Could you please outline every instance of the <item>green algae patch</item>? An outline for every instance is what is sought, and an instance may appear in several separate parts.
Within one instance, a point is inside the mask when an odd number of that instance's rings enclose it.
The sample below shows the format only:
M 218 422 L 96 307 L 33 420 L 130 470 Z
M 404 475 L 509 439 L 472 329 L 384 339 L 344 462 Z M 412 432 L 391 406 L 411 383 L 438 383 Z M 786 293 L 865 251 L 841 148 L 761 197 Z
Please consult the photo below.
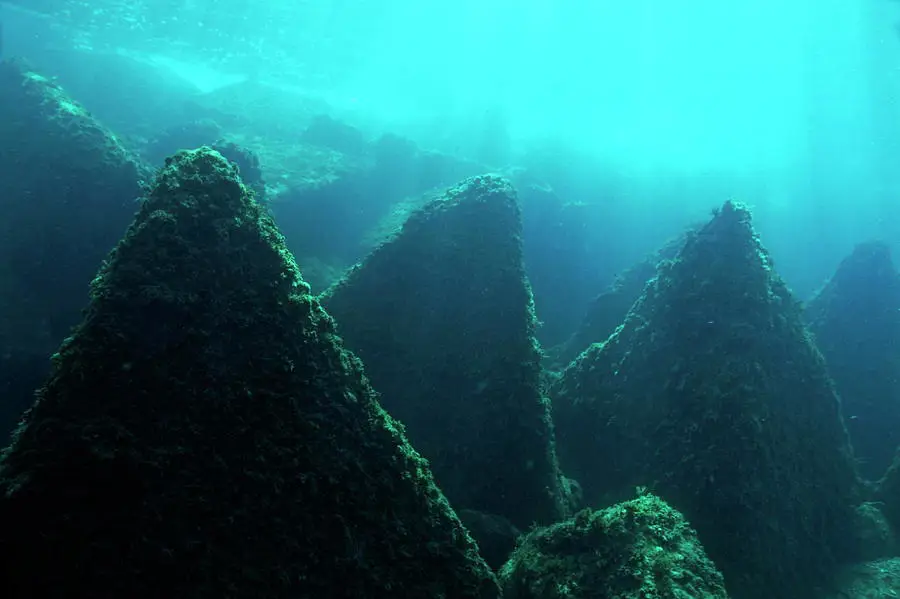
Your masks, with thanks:
M 94 279 L 85 319 L 54 355 L 54 371 L 0 459 L 0 531 L 5 597 L 52 596 L 63 588 L 70 597 L 325 597 L 494 598 L 499 593 L 493 575 L 433 480 L 426 462 L 413 450 L 396 424 L 380 407 L 358 360 L 342 348 L 332 320 L 312 296 L 270 217 L 240 181 L 233 166 L 215 152 L 206 148 L 178 154 L 160 171 L 135 220 Z
M 414 445 L 429 460 L 438 483 L 456 508 L 505 517 L 520 529 L 536 523 L 548 524 L 567 515 L 568 494 L 556 460 L 553 427 L 542 381 L 541 353 L 534 336 L 535 322 L 532 294 L 522 265 L 521 220 L 515 191 L 504 178 L 488 175 L 468 179 L 410 215 L 400 230 L 321 296 L 349 347 L 361 357 L 386 410 L 403 423 Z
M 591 599 L 599 597 L 607 599 L 727 599 L 722 576 L 706 555 L 695 533 L 681 514 L 653 495 L 644 494 L 636 498 L 599 511 L 583 510 L 567 521 L 526 534 L 500 574 L 505 599 Z

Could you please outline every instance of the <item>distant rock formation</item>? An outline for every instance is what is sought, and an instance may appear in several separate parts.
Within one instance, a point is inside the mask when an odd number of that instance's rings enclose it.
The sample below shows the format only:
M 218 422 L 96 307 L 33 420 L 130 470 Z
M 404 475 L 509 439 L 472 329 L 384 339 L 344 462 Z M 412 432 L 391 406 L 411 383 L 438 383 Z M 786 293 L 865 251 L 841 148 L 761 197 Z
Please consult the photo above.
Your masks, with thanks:
M 680 236 L 671 240 L 655 253 L 618 275 L 612 284 L 592 301 L 578 329 L 567 342 L 558 347 L 553 353 L 552 360 L 555 365 L 562 367 L 566 366 L 593 343 L 602 343 L 623 323 L 634 302 L 639 299 L 647 282 L 655 276 L 657 267 L 662 261 L 674 259 L 685 243 L 685 236 Z
M 596 262 L 598 237 L 589 224 L 599 209 L 595 206 L 561 197 L 550 187 L 532 178 L 529 172 L 511 169 L 510 175 L 518 192 L 523 215 L 523 245 L 524 261 L 535 299 L 537 316 L 541 324 L 537 332 L 538 337 L 545 346 L 552 347 L 564 342 L 578 326 L 582 310 L 605 279 L 604 267 Z
M 54 357 L 54 370 L 0 461 L 0 547 L 4 598 L 64 595 L 74 597 L 316 597 L 497 598 L 497 582 L 434 481 L 425 461 L 408 444 L 397 424 L 381 409 L 356 357 L 343 350 L 332 320 L 311 295 L 272 220 L 241 183 L 232 164 L 206 149 L 178 154 L 163 168 L 136 218 L 95 279 L 85 319 Z
M 808 304 L 805 315 L 841 396 L 843 411 L 861 474 L 873 481 L 881 478 L 887 470 L 900 443 L 900 276 L 891 259 L 890 248 L 886 243 L 871 242 L 858 245 L 849 257 L 844 259 L 829 282 Z
M 137 209 L 136 200 L 141 194 L 140 180 L 151 177 L 151 172 L 124 148 L 113 134 L 97 122 L 58 85 L 18 62 L 1 61 L 0 74 L 0 139 L 6 140 L 0 147 L 0 253 L 4 258 L 0 267 L 0 352 L 51 353 L 79 320 L 88 298 L 89 285 L 100 264 L 124 232 Z
M 504 599 L 629 599 L 638 598 L 671 599 L 727 599 L 722 576 L 706 555 L 696 534 L 682 515 L 657 497 L 647 494 L 600 511 L 584 510 L 568 521 L 530 532 L 522 541 L 500 573 Z
M 348 154 L 336 148 L 346 149 L 340 139 L 345 136 L 353 139 L 352 128 L 329 119 L 319 119 L 315 135 L 291 139 L 276 145 L 259 148 L 267 183 L 284 188 L 273 194 L 271 208 L 288 244 L 305 273 L 317 261 L 339 266 L 339 273 L 363 258 L 382 240 L 385 223 L 393 224 L 393 213 L 403 212 L 406 205 L 433 191 L 440 191 L 461 179 L 485 171 L 480 165 L 435 152 L 421 150 L 411 141 L 392 135 L 384 135 L 365 146 L 365 150 Z M 314 290 L 322 291 L 334 281 L 316 275 L 310 283 Z
M 520 215 L 514 190 L 502 177 L 480 176 L 466 181 L 411 215 L 396 237 L 380 246 L 321 297 L 348 346 L 360 355 L 386 410 L 404 424 L 414 445 L 429 460 L 439 484 L 455 507 L 504 517 L 520 528 L 554 521 L 567 515 L 568 491 L 557 464 L 549 404 L 542 390 L 539 346 L 534 337 L 535 321 L 532 298 L 522 264 Z
M 804 326 L 800 306 L 774 271 L 769 257 L 752 228 L 748 209 L 729 202 L 699 231 L 690 235 L 676 259 L 663 264 L 621 326 L 603 345 L 594 345 L 566 370 L 552 391 L 561 465 L 583 485 L 588 504 L 596 505 L 622 498 L 636 486 L 645 485 L 683 512 L 696 528 L 710 556 L 721 569 L 733 597 L 795 599 L 812 596 L 816 585 L 825 584 L 846 554 L 858 484 L 838 399 L 822 358 Z

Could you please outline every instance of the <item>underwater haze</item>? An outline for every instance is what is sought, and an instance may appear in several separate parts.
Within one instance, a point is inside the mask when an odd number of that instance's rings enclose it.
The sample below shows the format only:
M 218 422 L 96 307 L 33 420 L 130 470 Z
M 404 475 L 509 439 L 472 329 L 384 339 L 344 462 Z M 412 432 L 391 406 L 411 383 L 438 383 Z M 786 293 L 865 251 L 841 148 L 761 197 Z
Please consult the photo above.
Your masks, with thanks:
M 900 3 L 895 0 L 619 0 L 0 0 L 0 441 L 0 597 L 171 597 L 378 599 L 867 599 L 900 593 L 900 273 L 894 260 L 900 241 Z
M 40 44 L 72 43 L 75 48 L 141 54 L 207 90 L 248 76 L 322 97 L 359 126 L 403 134 L 424 145 L 502 166 L 529 149 L 564 148 L 556 154 L 575 153 L 587 190 L 577 201 L 611 203 L 621 218 L 646 218 L 652 231 L 674 232 L 653 222 L 702 218 L 715 203 L 697 188 L 714 181 L 717 192 L 749 203 L 790 281 L 806 295 L 819 285 L 853 243 L 862 237 L 897 238 L 900 215 L 894 201 L 900 187 L 896 173 L 900 42 L 895 29 L 900 12 L 891 0 L 697 1 L 682 3 L 639 0 L 628 2 L 474 0 L 438 2 L 344 0 L 328 2 L 165 0 L 128 1 L 26 0 L 5 5 L 7 53 L 37 54 Z M 827 259 L 822 264 L 805 256 L 811 252 Z M 616 179 L 615 189 L 599 185 L 608 178 Z M 656 192 L 679 185 L 685 193 Z

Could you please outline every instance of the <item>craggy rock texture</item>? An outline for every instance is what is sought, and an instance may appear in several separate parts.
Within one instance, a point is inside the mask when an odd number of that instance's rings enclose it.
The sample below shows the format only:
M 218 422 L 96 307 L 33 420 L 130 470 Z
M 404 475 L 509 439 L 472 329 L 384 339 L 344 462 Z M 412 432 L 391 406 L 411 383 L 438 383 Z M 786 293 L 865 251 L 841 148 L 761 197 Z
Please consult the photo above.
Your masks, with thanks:
M 87 300 L 89 284 L 101 262 L 126 229 L 137 208 L 135 199 L 141 195 L 140 181 L 151 174 L 119 142 L 114 135 L 98 123 L 53 82 L 18 63 L 3 60 L 0 67 L 0 138 L 7 141 L 0 146 L 0 253 L 4 258 L 0 267 L 0 351 L 49 355 L 78 321 Z
M 706 555 L 695 533 L 681 515 L 657 497 L 645 495 L 600 511 L 583 510 L 567 521 L 528 533 L 500 573 L 505 599 L 727 599 L 722 576 Z
M 571 338 L 554 352 L 553 361 L 560 366 L 566 366 L 593 343 L 601 343 L 607 339 L 624 320 L 635 301 L 639 299 L 646 283 L 655 276 L 657 267 L 662 261 L 674 259 L 684 244 L 686 237 L 680 236 L 670 241 L 652 255 L 618 275 L 611 285 L 591 302 L 579 328 Z
M 752 228 L 748 209 L 729 202 L 703 228 L 690 236 L 676 259 L 662 265 L 622 325 L 604 344 L 595 344 L 565 371 L 552 391 L 561 465 L 583 485 L 589 505 L 621 497 L 636 485 L 646 485 L 684 513 L 696 528 L 710 556 L 723 571 L 731 595 L 746 598 L 808 598 L 817 585 L 827 586 L 835 565 L 848 556 L 852 509 L 859 488 L 838 399 L 823 360 L 801 321 L 801 308 L 772 269 L 770 258 Z
M 852 565 L 841 570 L 838 576 L 839 583 L 837 588 L 834 592 L 827 595 L 827 599 L 894 599 L 900 595 L 900 558 L 894 558 L 880 559 Z
M 861 473 L 870 480 L 878 480 L 887 471 L 900 440 L 900 341 L 900 275 L 892 263 L 889 246 L 884 243 L 873 242 L 858 245 L 840 265 L 828 284 L 808 303 L 806 317 L 842 399 L 843 410 Z
M 85 320 L 54 356 L 55 369 L 0 462 L 0 536 L 4 597 L 99 597 L 180 597 L 495 598 L 499 592 L 492 574 L 432 478 L 425 461 L 412 449 L 394 421 L 382 411 L 357 359 L 342 349 L 331 319 L 311 295 L 272 220 L 241 183 L 232 164 L 206 149 L 180 153 L 162 170 L 131 227 L 95 279 Z
M 504 178 L 481 176 L 467 180 L 411 216 L 396 237 L 380 246 L 321 297 L 324 304 L 337 321 L 340 333 L 350 348 L 359 353 L 386 409 L 405 426 L 414 445 L 430 461 L 437 480 L 455 507 L 503 516 L 519 527 L 551 522 L 566 515 L 568 494 L 557 465 L 549 406 L 541 387 L 540 351 L 535 340 L 533 302 L 522 264 L 520 216 L 514 191 Z

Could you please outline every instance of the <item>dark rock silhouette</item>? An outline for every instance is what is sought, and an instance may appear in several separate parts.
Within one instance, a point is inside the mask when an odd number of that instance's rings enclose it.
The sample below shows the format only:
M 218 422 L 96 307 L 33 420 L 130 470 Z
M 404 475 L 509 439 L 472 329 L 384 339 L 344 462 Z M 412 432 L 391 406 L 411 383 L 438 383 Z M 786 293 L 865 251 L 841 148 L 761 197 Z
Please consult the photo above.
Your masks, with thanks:
M 655 276 L 657 267 L 662 261 L 674 259 L 684 244 L 686 237 L 680 236 L 671 240 L 656 252 L 617 276 L 612 284 L 591 302 L 577 331 L 563 344 L 554 350 L 552 362 L 561 367 L 566 366 L 593 343 L 601 343 L 607 339 L 624 320 L 635 301 L 639 299 L 646 283 Z
M 88 287 L 101 262 L 125 231 L 137 208 L 136 200 L 141 194 L 140 180 L 150 177 L 152 173 L 121 145 L 114 135 L 97 122 L 58 85 L 18 62 L 2 61 L 0 71 L 0 138 L 8 141 L 0 146 L 0 255 L 5 256 L 0 271 L 0 351 L 49 355 L 79 320 L 87 298 Z
M 0 549 L 4 597 L 174 597 L 497 598 L 496 580 L 430 475 L 426 462 L 411 448 L 397 425 L 379 406 L 357 358 L 342 349 L 331 319 L 311 295 L 271 218 L 240 181 L 235 168 L 217 153 L 205 149 L 177 154 L 158 175 L 135 220 L 94 281 L 85 319 L 54 357 L 54 370 L 0 461 Z
M 262 202 L 266 200 L 266 186 L 258 157 L 254 152 L 238 144 L 223 138 L 216 141 L 211 147 L 220 154 L 238 167 L 240 177 L 244 184 L 256 194 L 256 200 Z
M 473 510 L 467 510 L 463 509 L 458 512 L 460 519 L 478 542 L 480 553 L 488 564 L 495 570 L 499 570 L 508 559 L 513 551 L 522 532 L 507 519 L 501 516 L 486 514 Z
M 222 128 L 216 121 L 208 118 L 202 118 L 172 125 L 156 133 L 142 148 L 142 153 L 150 163 L 156 166 L 162 166 L 168 157 L 181 150 L 189 150 L 204 146 L 213 146 L 222 136 Z
M 396 237 L 382 244 L 321 297 L 325 306 L 334 316 L 347 345 L 360 355 L 386 409 L 404 424 L 413 443 L 431 463 L 436 479 L 455 507 L 503 516 L 521 528 L 562 518 L 568 509 L 568 489 L 558 470 L 548 403 L 542 390 L 539 346 L 534 338 L 533 302 L 522 264 L 520 215 L 514 190 L 503 178 L 482 175 L 466 181 L 410 216 Z
M 900 276 L 891 259 L 889 246 L 884 243 L 873 242 L 858 245 L 849 257 L 843 260 L 834 275 L 821 291 L 808 304 L 804 315 L 825 358 L 842 400 L 842 408 L 862 475 L 871 480 L 879 480 L 889 468 L 895 451 L 900 445 L 900 345 Z
M 36 392 L 44 381 L 50 370 L 50 356 L 41 354 L 30 354 L 23 352 L 10 352 L 0 356 L 0 445 L 5 446 L 9 440 L 8 436 L 12 433 L 23 414 L 31 405 L 34 401 Z
M 537 316 L 541 324 L 537 334 L 543 344 L 549 348 L 563 343 L 579 325 L 580 311 L 601 285 L 604 274 L 595 259 L 595 232 L 588 226 L 593 208 L 583 203 L 567 201 L 548 186 L 530 177 L 530 173 L 513 170 L 514 183 L 519 193 L 523 216 L 523 250 L 525 263 L 534 294 Z
M 592 345 L 559 378 L 552 393 L 561 465 L 583 485 L 588 503 L 596 506 L 625 497 L 636 486 L 644 484 L 685 514 L 696 528 L 710 556 L 722 570 L 732 596 L 796 598 L 813 596 L 817 586 L 827 586 L 836 565 L 849 558 L 852 511 L 859 490 L 849 443 L 840 412 L 840 403 L 821 356 L 802 322 L 801 308 L 772 269 L 771 260 L 752 228 L 749 210 L 729 202 L 699 231 L 690 235 L 676 259 L 663 264 L 621 326 L 605 343 Z
M 501 581 L 505 599 L 621 599 L 644 598 L 671 599 L 727 599 L 727 595 L 721 574 L 707 557 L 697 536 L 683 516 L 656 496 L 645 495 L 600 511 L 582 510 L 568 521 L 530 532 L 521 542 L 511 558 L 501 571 Z
M 306 273 L 311 257 L 337 266 L 339 273 L 365 257 L 377 243 L 384 221 L 392 221 L 394 213 L 401 212 L 410 199 L 418 200 L 423 194 L 443 189 L 463 178 L 484 171 L 479 165 L 435 152 L 423 151 L 407 140 L 386 134 L 368 145 L 363 154 L 345 154 L 328 147 L 292 140 L 290 147 L 295 150 L 302 148 L 305 158 L 301 161 L 298 156 L 291 159 L 292 170 L 304 173 L 302 181 L 294 174 L 286 180 L 288 186 L 272 198 L 271 209 L 291 249 Z M 336 281 L 316 276 L 309 281 L 314 290 L 321 291 Z M 334 124 L 338 132 L 347 129 L 346 125 Z M 268 183 L 279 181 L 274 176 L 270 181 L 267 174 Z

